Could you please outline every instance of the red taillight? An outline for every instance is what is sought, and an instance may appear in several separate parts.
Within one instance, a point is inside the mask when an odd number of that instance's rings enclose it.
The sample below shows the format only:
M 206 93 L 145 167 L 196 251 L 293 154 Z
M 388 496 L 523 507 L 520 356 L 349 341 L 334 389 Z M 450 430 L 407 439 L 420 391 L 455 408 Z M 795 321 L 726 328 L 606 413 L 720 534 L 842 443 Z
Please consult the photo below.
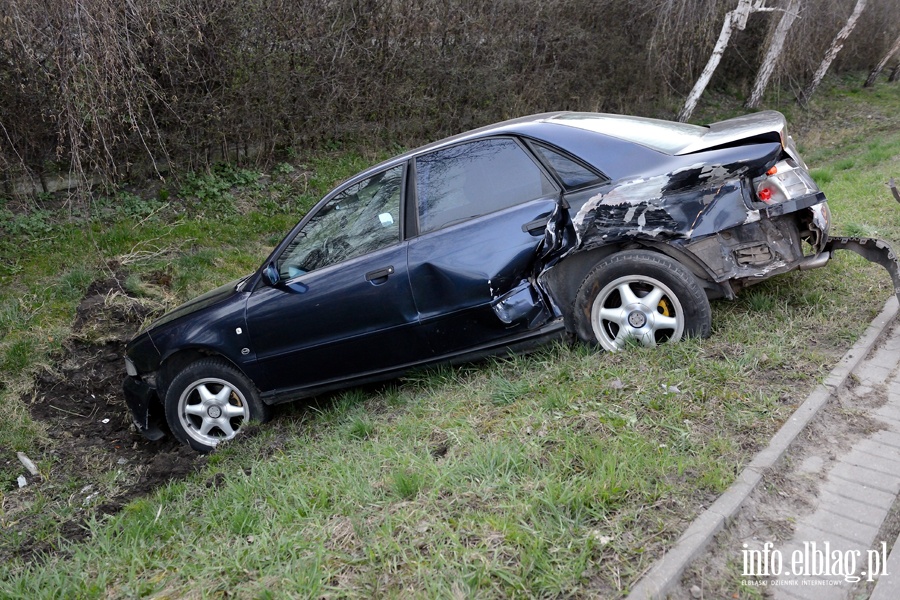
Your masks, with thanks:
M 791 200 L 816 193 L 818 189 L 806 170 L 798 166 L 790 159 L 780 161 L 758 177 L 752 180 L 755 196 L 754 200 L 769 205 L 773 205 L 786 202 Z

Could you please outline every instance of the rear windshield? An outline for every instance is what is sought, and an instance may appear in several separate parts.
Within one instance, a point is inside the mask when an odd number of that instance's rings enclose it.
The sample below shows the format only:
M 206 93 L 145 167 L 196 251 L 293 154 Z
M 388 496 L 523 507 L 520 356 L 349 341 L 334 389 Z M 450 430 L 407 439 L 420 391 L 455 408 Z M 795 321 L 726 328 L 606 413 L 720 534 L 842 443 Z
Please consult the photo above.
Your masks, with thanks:
M 568 113 L 551 119 L 551 121 L 637 143 L 658 151 L 673 155 L 706 134 L 709 128 L 696 125 L 639 117 L 592 113 Z

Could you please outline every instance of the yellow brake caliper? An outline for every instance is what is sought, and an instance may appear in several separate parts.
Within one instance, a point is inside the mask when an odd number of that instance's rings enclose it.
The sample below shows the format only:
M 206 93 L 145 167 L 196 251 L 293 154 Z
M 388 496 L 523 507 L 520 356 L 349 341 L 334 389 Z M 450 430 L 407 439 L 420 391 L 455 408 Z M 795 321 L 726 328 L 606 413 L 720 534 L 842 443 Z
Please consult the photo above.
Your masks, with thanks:
M 671 310 L 671 305 L 667 298 L 662 298 L 658 304 L 657 311 L 664 316 L 668 317 L 672 317 Z

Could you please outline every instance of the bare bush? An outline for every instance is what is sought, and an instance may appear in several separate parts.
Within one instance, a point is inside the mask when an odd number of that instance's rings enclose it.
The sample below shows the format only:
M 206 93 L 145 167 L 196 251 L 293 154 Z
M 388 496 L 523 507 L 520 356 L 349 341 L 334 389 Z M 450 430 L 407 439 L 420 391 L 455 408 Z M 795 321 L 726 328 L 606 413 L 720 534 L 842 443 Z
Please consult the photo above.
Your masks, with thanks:
M 282 149 L 337 141 L 413 143 L 500 119 L 543 110 L 570 109 L 622 112 L 671 117 L 704 66 L 725 16 L 737 0 L 654 0 L 642 4 L 617 0 L 501 0 L 489 3 L 466 0 L 123 0 L 7 0 L 0 9 L 0 160 L 8 193 L 22 177 L 44 182 L 49 173 L 71 174 L 84 182 L 166 173 L 174 160 L 181 167 L 199 168 L 219 160 L 267 160 Z M 855 0 L 804 0 L 774 78 L 798 89 L 805 85 L 839 27 Z M 870 69 L 886 53 L 900 25 L 892 0 L 872 0 L 831 71 Z M 764 15 L 736 35 L 710 85 L 748 91 L 777 18 Z

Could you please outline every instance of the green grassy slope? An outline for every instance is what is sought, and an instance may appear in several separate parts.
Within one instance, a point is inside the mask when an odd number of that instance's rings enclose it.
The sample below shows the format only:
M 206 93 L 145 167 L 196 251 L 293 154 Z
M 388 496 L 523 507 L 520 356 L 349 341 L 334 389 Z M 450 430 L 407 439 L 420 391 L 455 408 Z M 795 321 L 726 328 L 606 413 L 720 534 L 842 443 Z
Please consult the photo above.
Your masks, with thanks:
M 714 302 L 711 339 L 605 355 L 582 347 L 550 346 L 533 354 L 416 374 L 377 389 L 355 390 L 282 410 L 274 421 L 222 447 L 199 474 L 133 502 L 117 515 L 89 523 L 91 537 L 43 560 L 0 565 L 1 597 L 368 597 L 375 596 L 487 597 L 576 595 L 614 597 L 625 592 L 703 508 L 715 499 L 860 334 L 892 293 L 886 272 L 844 252 L 823 270 L 789 274 L 748 290 L 735 302 Z M 328 185 L 376 158 L 344 155 L 278 167 L 270 176 L 226 170 L 215 175 L 225 186 L 198 177 L 183 203 L 133 196 L 96 206 L 88 225 L 50 224 L 54 215 L 4 216 L 0 297 L 0 449 L 30 451 L 41 438 L 41 424 L 31 422 L 21 400 L 30 380 L 65 336 L 80 296 L 112 261 L 128 266 L 130 285 L 160 305 L 184 299 L 254 268 L 275 241 Z M 884 183 L 900 173 L 900 87 L 885 84 L 868 91 L 837 87 L 820 95 L 808 112 L 784 105 L 795 137 L 831 203 L 835 234 L 879 236 L 900 247 L 900 210 Z M 149 275 L 163 269 L 172 275 L 172 289 L 154 297 Z M 735 106 L 721 106 L 718 115 L 740 112 Z M 3 529 L 17 524 L 0 513 Z

